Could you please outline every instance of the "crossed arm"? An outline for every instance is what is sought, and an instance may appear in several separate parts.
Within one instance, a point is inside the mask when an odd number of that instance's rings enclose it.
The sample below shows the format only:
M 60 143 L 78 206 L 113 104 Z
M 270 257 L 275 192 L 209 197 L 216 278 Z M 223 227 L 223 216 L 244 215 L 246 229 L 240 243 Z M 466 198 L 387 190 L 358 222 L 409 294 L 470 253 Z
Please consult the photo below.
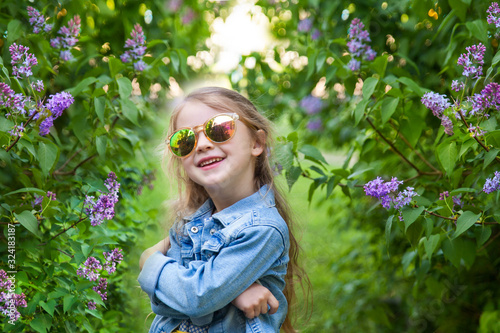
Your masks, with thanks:
M 257 283 L 254 283 L 231 302 L 234 306 L 243 312 L 247 318 L 251 319 L 266 313 L 272 314 L 276 313 L 279 307 L 279 302 L 269 290 L 263 286 Z M 142 270 L 144 264 L 149 257 L 154 253 L 159 251 L 165 255 L 170 246 L 170 241 L 169 236 L 165 238 L 153 246 L 145 250 L 140 257 L 139 264 L 140 270 Z

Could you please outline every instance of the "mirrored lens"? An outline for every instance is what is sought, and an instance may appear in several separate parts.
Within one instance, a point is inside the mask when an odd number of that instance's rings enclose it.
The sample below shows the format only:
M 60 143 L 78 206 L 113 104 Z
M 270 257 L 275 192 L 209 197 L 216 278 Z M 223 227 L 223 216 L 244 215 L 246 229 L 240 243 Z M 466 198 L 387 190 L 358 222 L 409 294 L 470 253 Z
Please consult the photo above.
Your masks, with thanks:
M 224 142 L 230 139 L 234 135 L 235 131 L 235 122 L 232 117 L 223 115 L 224 116 L 218 116 L 213 118 L 209 120 L 206 126 L 205 131 L 206 135 L 214 142 Z
M 170 140 L 170 147 L 173 153 L 178 156 L 182 157 L 188 155 L 194 149 L 196 140 L 195 137 L 195 133 L 190 129 L 183 129 L 178 131 L 173 134 Z

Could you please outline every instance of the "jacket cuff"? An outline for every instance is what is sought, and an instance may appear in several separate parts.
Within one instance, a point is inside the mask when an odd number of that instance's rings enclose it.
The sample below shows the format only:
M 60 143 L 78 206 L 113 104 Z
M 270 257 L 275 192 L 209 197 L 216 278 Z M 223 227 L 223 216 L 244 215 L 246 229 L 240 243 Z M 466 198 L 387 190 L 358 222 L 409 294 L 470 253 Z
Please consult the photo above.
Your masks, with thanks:
M 165 265 L 174 260 L 164 255 L 159 251 L 157 251 L 148 258 L 144 264 L 143 268 L 138 277 L 138 281 L 143 291 L 147 293 L 152 301 L 158 281 L 158 279 Z

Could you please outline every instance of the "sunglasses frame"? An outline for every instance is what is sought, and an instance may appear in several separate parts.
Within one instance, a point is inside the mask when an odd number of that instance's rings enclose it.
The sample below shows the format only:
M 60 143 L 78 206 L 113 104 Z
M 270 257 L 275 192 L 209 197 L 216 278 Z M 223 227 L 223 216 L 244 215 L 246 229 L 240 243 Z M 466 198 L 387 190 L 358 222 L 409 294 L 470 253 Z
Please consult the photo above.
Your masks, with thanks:
M 220 113 L 206 120 L 203 124 L 192 127 L 183 127 L 176 130 L 167 138 L 167 144 L 170 151 L 175 157 L 180 158 L 186 158 L 190 156 L 195 150 L 197 146 L 198 140 L 198 133 L 203 132 L 206 138 L 211 142 L 215 144 L 225 143 L 226 142 L 233 138 L 236 133 L 237 128 L 236 123 L 237 119 L 241 121 L 250 128 L 255 129 L 255 126 L 254 126 L 245 120 L 241 118 L 237 113 Z M 235 125 L 234 132 L 231 137 L 226 140 L 218 142 L 213 140 L 207 135 L 206 130 L 207 123 L 216 118 L 220 116 L 227 116 L 231 117 Z M 195 136 L 195 142 L 193 148 L 187 155 L 183 156 L 179 156 L 173 152 L 170 141 L 173 136 L 180 131 L 186 129 L 188 129 L 194 132 Z

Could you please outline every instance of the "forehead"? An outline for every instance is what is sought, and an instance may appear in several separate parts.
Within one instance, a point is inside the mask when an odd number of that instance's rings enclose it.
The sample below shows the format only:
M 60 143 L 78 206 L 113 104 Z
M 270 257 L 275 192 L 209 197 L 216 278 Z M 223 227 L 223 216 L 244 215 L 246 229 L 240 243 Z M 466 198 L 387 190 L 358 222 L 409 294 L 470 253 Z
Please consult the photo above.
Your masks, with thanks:
M 176 128 L 187 127 L 192 127 L 200 125 L 207 121 L 210 118 L 216 115 L 221 113 L 221 111 L 212 108 L 199 101 L 188 101 L 180 111 L 177 116 L 175 126 Z

